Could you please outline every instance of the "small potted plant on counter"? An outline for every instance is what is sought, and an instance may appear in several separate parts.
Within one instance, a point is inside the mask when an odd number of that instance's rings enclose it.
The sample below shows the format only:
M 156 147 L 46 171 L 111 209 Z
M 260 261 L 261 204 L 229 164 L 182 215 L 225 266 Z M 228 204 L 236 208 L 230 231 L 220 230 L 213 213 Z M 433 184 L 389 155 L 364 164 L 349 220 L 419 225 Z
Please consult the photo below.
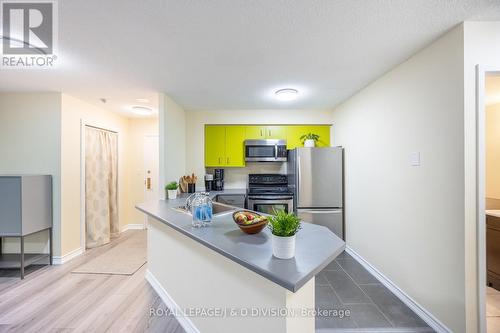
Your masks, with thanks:
M 307 147 L 312 148 L 316 146 L 316 142 L 319 140 L 320 136 L 316 134 L 312 133 L 307 133 L 309 134 L 302 135 L 300 138 L 300 139 L 303 143 L 304 147 Z
M 167 198 L 170 199 L 176 199 L 177 197 L 178 187 L 179 187 L 177 182 L 173 181 L 171 182 L 165 186 L 165 188 L 167 191 Z
M 295 248 L 296 234 L 301 227 L 301 220 L 293 213 L 287 213 L 283 210 L 280 210 L 273 216 L 268 217 L 268 226 L 272 233 L 272 247 L 274 256 L 281 259 L 289 259 L 295 257 Z

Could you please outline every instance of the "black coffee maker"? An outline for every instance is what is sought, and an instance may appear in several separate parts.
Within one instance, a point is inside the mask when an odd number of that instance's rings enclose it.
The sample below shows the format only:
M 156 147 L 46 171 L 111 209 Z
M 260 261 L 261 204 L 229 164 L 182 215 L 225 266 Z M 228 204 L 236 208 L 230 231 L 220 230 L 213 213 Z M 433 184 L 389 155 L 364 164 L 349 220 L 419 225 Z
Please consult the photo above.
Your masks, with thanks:
M 214 182 L 213 180 L 214 186 L 214 190 L 217 191 L 223 191 L 224 187 L 224 169 L 215 169 L 214 172 Z
M 206 174 L 205 177 L 205 191 L 208 192 L 213 191 L 214 189 L 214 179 L 213 174 Z

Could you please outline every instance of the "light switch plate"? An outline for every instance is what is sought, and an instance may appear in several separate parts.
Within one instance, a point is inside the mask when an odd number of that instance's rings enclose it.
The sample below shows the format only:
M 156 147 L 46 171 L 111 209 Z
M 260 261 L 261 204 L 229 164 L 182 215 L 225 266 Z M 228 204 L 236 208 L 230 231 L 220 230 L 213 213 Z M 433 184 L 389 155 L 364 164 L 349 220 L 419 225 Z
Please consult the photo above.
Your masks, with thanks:
M 412 152 L 410 155 L 410 162 L 411 166 L 420 166 L 420 152 Z

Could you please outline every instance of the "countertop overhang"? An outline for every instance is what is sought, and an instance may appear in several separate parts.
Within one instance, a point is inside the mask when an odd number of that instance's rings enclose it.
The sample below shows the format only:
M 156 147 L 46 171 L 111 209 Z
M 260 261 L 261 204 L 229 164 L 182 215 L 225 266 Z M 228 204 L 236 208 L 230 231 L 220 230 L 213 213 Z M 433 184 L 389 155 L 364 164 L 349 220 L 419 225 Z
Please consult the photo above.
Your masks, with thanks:
M 485 211 L 486 215 L 497 217 L 500 217 L 500 210 L 496 209 L 497 210 L 487 210 Z
M 188 214 L 177 211 L 172 208 L 184 205 L 187 195 L 182 195 L 174 200 L 162 200 L 140 204 L 135 207 L 141 211 L 199 243 L 289 290 L 295 292 L 336 258 L 345 249 L 345 242 L 325 227 L 308 223 L 302 223 L 302 229 L 297 233 L 296 246 L 296 254 L 294 258 L 285 260 L 275 258 L 272 254 L 272 240 L 270 231 L 266 228 L 258 234 L 250 235 L 243 233 L 233 221 L 231 212 L 214 217 L 211 227 L 195 228 L 191 226 L 192 217 Z M 210 192 L 211 197 L 221 194 L 237 194 L 242 191 L 230 190 L 222 192 Z

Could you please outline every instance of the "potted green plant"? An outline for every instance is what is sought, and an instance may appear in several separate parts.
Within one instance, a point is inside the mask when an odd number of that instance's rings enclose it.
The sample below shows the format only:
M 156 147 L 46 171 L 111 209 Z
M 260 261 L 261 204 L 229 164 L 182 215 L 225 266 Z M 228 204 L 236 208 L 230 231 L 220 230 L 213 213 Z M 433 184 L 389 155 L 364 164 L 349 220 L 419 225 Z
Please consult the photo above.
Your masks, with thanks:
M 294 257 L 295 253 L 295 246 L 296 234 L 301 227 L 301 220 L 293 212 L 287 213 L 283 210 L 281 210 L 276 212 L 274 216 L 268 217 L 268 226 L 272 233 L 272 248 L 274 256 L 280 259 L 289 259 Z
M 309 134 L 302 135 L 300 138 L 300 139 L 303 143 L 304 147 L 315 147 L 317 141 L 319 140 L 320 136 L 316 134 L 312 133 L 307 133 Z
M 167 198 L 170 199 L 176 199 L 177 197 L 178 188 L 179 186 L 177 182 L 173 181 L 164 186 L 167 192 Z

